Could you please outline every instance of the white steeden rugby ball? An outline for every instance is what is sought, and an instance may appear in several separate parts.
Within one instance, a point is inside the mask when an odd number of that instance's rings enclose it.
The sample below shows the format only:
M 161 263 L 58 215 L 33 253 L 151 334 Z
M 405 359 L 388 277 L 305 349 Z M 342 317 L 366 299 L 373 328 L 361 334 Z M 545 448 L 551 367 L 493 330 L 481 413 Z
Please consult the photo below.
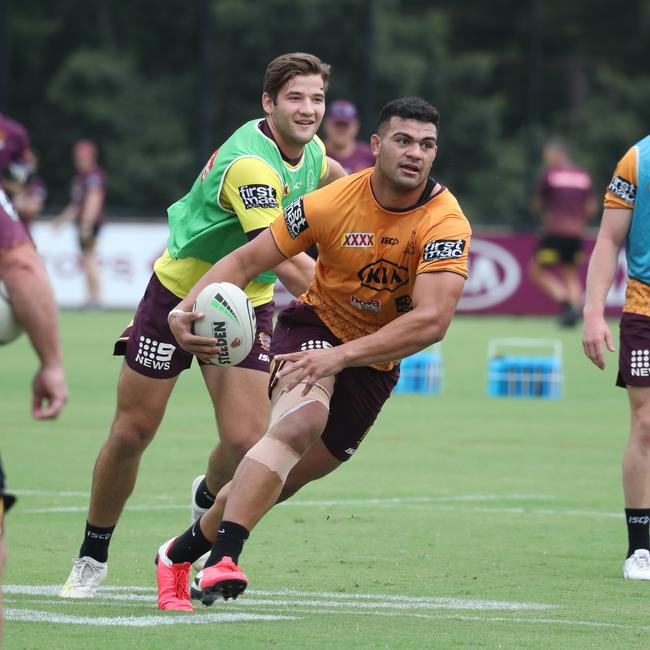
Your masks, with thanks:
M 24 329 L 17 319 L 4 283 L 0 280 L 0 345 L 12 342 L 21 335 Z
M 194 311 L 203 313 L 204 317 L 193 322 L 193 331 L 196 335 L 215 338 L 221 350 L 218 355 L 209 361 L 215 365 L 225 367 L 237 365 L 247 357 L 254 343 L 256 331 L 256 317 L 252 306 L 246 294 L 236 285 L 226 282 L 210 284 L 201 291 L 194 304 Z

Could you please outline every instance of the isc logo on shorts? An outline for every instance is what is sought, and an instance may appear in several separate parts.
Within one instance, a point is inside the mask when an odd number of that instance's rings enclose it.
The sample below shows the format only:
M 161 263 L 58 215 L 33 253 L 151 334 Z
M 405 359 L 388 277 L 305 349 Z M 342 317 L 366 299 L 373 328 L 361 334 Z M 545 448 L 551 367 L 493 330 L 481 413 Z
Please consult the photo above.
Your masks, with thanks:
M 176 347 L 172 344 L 161 342 L 140 336 L 138 343 L 138 351 L 136 355 L 135 361 L 146 367 L 158 370 L 169 370 L 171 366 L 171 359 Z

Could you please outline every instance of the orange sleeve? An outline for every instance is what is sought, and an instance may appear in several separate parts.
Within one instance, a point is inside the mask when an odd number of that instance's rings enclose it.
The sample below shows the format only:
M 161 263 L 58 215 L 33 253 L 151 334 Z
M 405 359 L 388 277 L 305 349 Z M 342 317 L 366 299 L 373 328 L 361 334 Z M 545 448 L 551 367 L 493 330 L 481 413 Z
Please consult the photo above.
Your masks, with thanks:
M 604 208 L 617 208 L 630 209 L 634 207 L 638 180 L 637 175 L 637 156 L 638 154 L 637 147 L 631 147 L 617 164 L 614 174 L 607 188 L 604 199 Z
M 316 211 L 311 209 L 312 203 L 303 196 L 288 205 L 284 210 L 282 215 L 278 216 L 271 226 L 271 232 L 281 253 L 287 257 L 291 257 L 308 249 L 315 241 L 314 223 L 316 219 Z M 309 203 L 310 219 L 306 216 L 305 203 Z
M 471 237 L 471 229 L 468 221 L 462 214 L 452 214 L 440 222 L 435 224 L 422 234 L 420 238 L 419 255 L 419 261 L 416 273 L 447 271 L 457 273 L 466 278 L 468 277 L 468 255 Z

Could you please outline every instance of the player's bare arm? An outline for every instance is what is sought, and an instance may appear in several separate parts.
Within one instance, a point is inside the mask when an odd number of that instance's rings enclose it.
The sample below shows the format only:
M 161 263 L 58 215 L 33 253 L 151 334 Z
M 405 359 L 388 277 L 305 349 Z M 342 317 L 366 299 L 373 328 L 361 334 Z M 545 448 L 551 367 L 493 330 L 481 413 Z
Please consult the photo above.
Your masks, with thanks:
M 180 346 L 185 350 L 195 355 L 202 360 L 206 360 L 217 355 L 219 350 L 212 338 L 196 336 L 191 331 L 191 325 L 193 321 L 203 317 L 202 313 L 192 311 L 196 297 L 205 286 L 215 282 L 228 281 L 243 289 L 257 275 L 271 268 L 276 268 L 288 259 L 279 250 L 269 230 L 265 230 L 253 240 L 221 259 L 208 270 L 179 304 L 169 315 L 169 325 Z
M 416 277 L 412 297 L 414 310 L 401 316 L 373 333 L 337 347 L 275 356 L 277 361 L 293 361 L 278 373 L 278 377 L 293 375 L 291 387 L 306 381 L 306 391 L 320 378 L 336 374 L 345 367 L 370 365 L 375 363 L 404 358 L 442 339 L 448 328 L 462 292 L 465 279 L 459 274 L 444 271 L 435 273 L 422 273 Z
M 30 242 L 16 246 L 0 255 L 0 273 L 10 294 L 16 315 L 27 331 L 33 346 L 40 360 L 41 365 L 33 380 L 33 400 L 32 409 L 33 417 L 37 419 L 48 419 L 57 417 L 67 401 L 68 393 L 63 373 L 62 358 L 58 335 L 58 320 L 55 302 L 46 272 L 36 251 Z M 38 302 L 34 300 L 34 296 L 39 296 Z
M 306 291 L 314 276 L 315 261 L 310 256 L 305 253 L 301 253 L 291 258 L 286 259 L 273 269 L 282 283 L 293 296 L 297 297 Z
M 347 175 L 347 174 L 341 164 L 337 161 L 333 159 L 328 156 L 327 159 L 328 169 L 326 173 L 320 181 L 319 187 L 323 187 L 338 179 L 343 177 Z
M 589 263 L 586 286 L 586 295 L 584 311 L 583 346 L 585 354 L 600 369 L 605 369 L 604 344 L 610 352 L 615 350 L 611 333 L 604 316 L 606 297 L 615 276 L 619 250 L 625 241 L 631 222 L 632 210 L 607 208 L 603 212 L 602 220 L 595 247 Z
M 56 218 L 52 220 L 51 224 L 53 228 L 58 229 L 66 223 L 74 221 L 76 217 L 77 213 L 77 207 L 73 203 L 69 203 L 64 209 Z

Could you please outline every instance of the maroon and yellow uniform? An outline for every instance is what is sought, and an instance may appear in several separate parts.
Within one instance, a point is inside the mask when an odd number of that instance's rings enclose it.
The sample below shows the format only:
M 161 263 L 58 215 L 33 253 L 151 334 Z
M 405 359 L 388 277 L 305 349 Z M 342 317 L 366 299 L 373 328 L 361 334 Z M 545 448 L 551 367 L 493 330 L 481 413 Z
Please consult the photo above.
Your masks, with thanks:
M 419 273 L 449 271 L 467 277 L 467 263 L 471 228 L 456 199 L 447 188 L 441 187 L 436 193 L 412 208 L 404 210 L 390 210 L 382 207 L 373 196 L 370 180 L 373 168 L 340 180 L 292 203 L 271 227 L 278 248 L 288 258 L 317 243 L 319 255 L 314 279 L 307 292 L 300 297 L 300 301 L 313 307 L 316 313 L 336 337 L 345 342 L 370 334 L 411 309 L 411 294 L 416 277 Z M 393 364 L 381 364 L 382 369 L 389 370 Z
M 467 277 L 467 261 L 471 229 L 456 200 L 449 190 L 429 181 L 425 198 L 407 210 L 390 210 L 382 207 L 373 196 L 370 180 L 373 170 L 369 169 L 339 180 L 290 204 L 270 228 L 278 248 L 286 256 L 295 255 L 315 243 L 319 252 L 314 279 L 306 293 L 279 314 L 271 345 L 272 355 L 303 350 L 333 347 L 370 334 L 412 309 L 411 295 L 417 274 L 444 271 Z M 399 377 L 398 361 L 388 359 L 372 366 L 346 367 L 337 374 L 327 423 L 320 439 L 332 455 L 340 461 L 347 461 L 356 450 L 375 420 Z

